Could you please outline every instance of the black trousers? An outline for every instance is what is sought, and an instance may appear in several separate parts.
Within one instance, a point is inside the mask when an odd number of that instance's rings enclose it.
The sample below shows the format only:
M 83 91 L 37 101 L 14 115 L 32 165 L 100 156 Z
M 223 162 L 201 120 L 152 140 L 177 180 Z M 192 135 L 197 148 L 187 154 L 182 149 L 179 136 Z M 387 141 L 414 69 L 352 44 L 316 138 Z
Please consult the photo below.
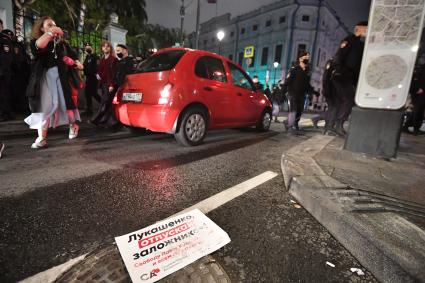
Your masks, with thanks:
M 93 98 L 99 103 L 101 102 L 101 98 L 97 92 L 98 86 L 98 81 L 96 77 L 94 75 L 93 77 L 89 76 L 88 76 L 86 80 L 85 94 L 86 102 L 86 110 L 88 111 L 92 111 L 92 98 Z
M 423 94 L 418 94 L 412 95 L 413 113 L 412 112 L 413 118 L 413 126 L 415 130 L 419 130 L 421 128 L 423 121 L 425 109 L 425 93 L 421 93 Z
M 333 80 L 332 82 L 334 87 L 336 91 L 337 96 L 335 101 L 336 113 L 336 122 L 343 122 L 347 121 L 351 113 L 352 108 L 356 102 L 354 102 L 355 96 L 355 86 L 349 81 L 339 81 Z
M 288 93 L 288 97 L 289 111 L 290 115 L 293 115 L 295 112 L 295 120 L 293 124 L 290 118 L 289 120 L 290 117 L 288 117 L 289 126 L 298 126 L 298 124 L 302 115 L 304 108 L 305 98 L 304 94 L 296 93 Z
M 11 92 L 10 83 L 10 76 L 0 76 L 0 116 L 4 118 L 10 118 L 14 115 L 13 114 L 10 103 L 10 96 Z
M 108 126 L 116 126 L 118 123 L 113 112 L 112 103 L 114 96 L 114 92 L 110 93 L 108 87 L 109 86 L 103 86 L 101 87 L 102 93 L 101 100 L 99 109 L 98 111 L 91 121 L 93 123 L 97 125 L 102 124 Z

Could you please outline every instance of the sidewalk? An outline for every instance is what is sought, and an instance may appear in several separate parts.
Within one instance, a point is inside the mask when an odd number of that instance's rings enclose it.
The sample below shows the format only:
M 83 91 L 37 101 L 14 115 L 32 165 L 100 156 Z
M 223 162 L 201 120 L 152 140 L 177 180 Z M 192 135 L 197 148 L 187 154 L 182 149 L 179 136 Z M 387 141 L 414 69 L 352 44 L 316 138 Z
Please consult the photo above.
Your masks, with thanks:
M 322 136 L 317 136 L 284 153 L 281 164 L 286 186 L 292 195 L 324 226 L 368 269 L 382 282 L 425 282 L 425 136 L 402 135 L 398 156 L 396 159 L 386 160 L 343 150 L 344 139 Z

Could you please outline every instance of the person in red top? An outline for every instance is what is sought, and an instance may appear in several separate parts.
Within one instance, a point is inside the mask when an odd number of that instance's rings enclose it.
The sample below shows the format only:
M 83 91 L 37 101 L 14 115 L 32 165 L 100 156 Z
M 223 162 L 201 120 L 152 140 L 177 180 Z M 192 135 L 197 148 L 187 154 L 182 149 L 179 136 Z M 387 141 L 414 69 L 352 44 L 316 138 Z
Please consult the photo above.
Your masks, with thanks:
M 116 126 L 118 123 L 113 114 L 112 109 L 112 101 L 114 96 L 113 89 L 113 80 L 115 76 L 117 70 L 118 60 L 115 55 L 114 50 L 110 42 L 104 41 L 102 44 L 102 51 L 103 55 L 101 60 L 99 64 L 97 77 L 100 82 L 101 94 L 101 103 L 98 111 L 91 121 L 93 124 L 98 125 L 103 124 L 112 127 Z

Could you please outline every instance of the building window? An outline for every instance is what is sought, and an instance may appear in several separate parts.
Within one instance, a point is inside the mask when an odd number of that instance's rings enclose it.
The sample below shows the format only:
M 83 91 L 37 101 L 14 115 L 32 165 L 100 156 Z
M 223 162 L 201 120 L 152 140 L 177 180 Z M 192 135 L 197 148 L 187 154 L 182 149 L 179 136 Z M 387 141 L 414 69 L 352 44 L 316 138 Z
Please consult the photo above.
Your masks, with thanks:
M 229 60 L 233 61 L 233 54 L 230 54 L 228 57 Z
M 207 40 L 205 38 L 203 41 L 204 46 L 205 45 L 207 45 Z
M 277 45 L 275 49 L 275 55 L 274 62 L 282 63 L 281 62 L 282 52 L 283 46 L 284 45 Z
M 253 31 L 257 31 L 258 29 L 258 25 L 257 24 L 253 25 L 253 29 L 252 27 Z
M 268 57 L 268 53 L 269 49 L 268 47 L 264 47 L 262 50 L 261 63 L 262 66 L 267 65 Z
M 307 51 L 307 49 L 306 44 L 300 44 L 299 43 L 298 48 L 296 55 L 298 56 L 298 54 L 300 54 L 302 52 Z
M 234 35 L 234 31 L 232 31 L 231 30 L 230 37 L 233 37 Z
M 271 20 L 267 20 L 265 24 L 266 28 L 267 27 L 271 26 Z
M 308 15 L 303 15 L 302 17 L 302 21 L 305 22 L 309 22 L 310 20 L 310 16 Z
M 212 38 L 211 41 L 213 44 L 215 42 L 215 38 Z
M 286 16 L 281 16 L 279 19 L 279 23 L 285 23 L 286 21 Z
M 244 34 L 246 30 L 244 29 L 246 28 L 241 28 L 241 32 L 239 33 Z
M 238 63 L 241 67 L 243 62 L 243 57 L 244 53 L 242 52 L 240 52 L 238 56 Z

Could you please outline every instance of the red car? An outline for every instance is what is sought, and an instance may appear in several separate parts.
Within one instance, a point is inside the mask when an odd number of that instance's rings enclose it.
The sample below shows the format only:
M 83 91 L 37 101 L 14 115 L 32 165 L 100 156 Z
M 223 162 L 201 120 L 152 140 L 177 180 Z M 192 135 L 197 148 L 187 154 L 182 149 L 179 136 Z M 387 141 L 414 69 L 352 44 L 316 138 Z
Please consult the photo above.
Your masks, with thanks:
M 256 91 L 251 79 L 242 68 L 226 58 L 210 52 L 181 48 L 171 48 L 158 51 L 141 64 L 135 74 L 128 75 L 125 82 L 114 98 L 113 103 L 116 116 L 121 123 L 131 127 L 148 129 L 157 132 L 173 133 L 177 141 L 186 146 L 200 145 L 208 130 L 212 129 L 256 126 L 259 131 L 268 131 L 271 123 L 271 113 L 272 105 L 264 94 L 260 91 Z

